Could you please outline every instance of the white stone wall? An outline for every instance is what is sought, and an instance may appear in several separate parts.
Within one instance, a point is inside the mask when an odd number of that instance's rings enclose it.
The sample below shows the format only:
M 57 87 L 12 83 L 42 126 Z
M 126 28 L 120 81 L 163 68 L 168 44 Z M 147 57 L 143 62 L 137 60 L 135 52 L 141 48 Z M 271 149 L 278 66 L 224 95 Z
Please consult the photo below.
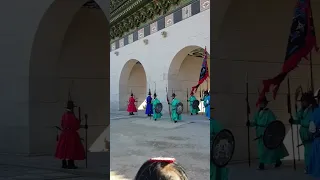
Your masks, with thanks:
M 171 89 L 174 88 L 180 97 L 179 90 L 186 89 L 185 85 L 177 87 L 174 86 L 175 83 L 170 83 L 170 77 L 172 82 L 179 82 L 176 80 L 171 78 L 178 74 L 180 67 L 183 61 L 187 56 L 188 53 L 198 47 L 207 47 L 207 51 L 210 52 L 210 10 L 207 10 L 162 30 L 128 45 L 114 51 L 110 52 L 110 79 L 111 91 L 110 98 L 111 108 L 115 110 L 122 109 L 124 108 L 119 106 L 119 98 L 122 102 L 127 100 L 129 93 L 123 97 L 118 95 L 122 92 L 129 92 L 126 90 L 120 90 L 119 87 L 120 80 L 121 72 L 124 69 L 130 71 L 134 64 L 138 61 L 141 63 L 145 70 L 147 83 L 145 93 L 142 100 L 144 100 L 149 85 L 149 83 L 153 94 L 154 89 L 154 85 L 156 82 L 156 90 L 159 97 L 160 101 L 165 102 L 166 100 L 166 94 L 165 90 L 167 85 L 169 89 L 169 96 L 171 96 Z M 162 31 L 167 31 L 167 37 L 163 38 L 161 34 Z M 198 75 L 193 77 L 199 78 L 200 67 L 197 68 Z M 147 39 L 149 43 L 146 46 L 142 40 Z M 117 57 L 115 51 L 119 53 Z M 165 106 L 163 110 L 168 110 Z
M 0 146 L 0 152 L 29 154 L 34 153 L 50 153 L 54 152 L 55 140 L 55 132 L 51 127 L 59 122 L 61 116 L 64 97 L 60 97 L 60 79 L 57 75 L 58 69 L 57 63 L 61 59 L 60 52 L 63 48 L 61 42 L 65 39 L 64 35 L 75 14 L 87 0 L 72 0 L 68 1 L 62 0 L 30 0 L 28 1 L 20 0 L 5 1 L 0 8 L 1 12 L 0 21 L 3 25 L 0 31 L 1 37 L 1 46 L 0 50 L 1 56 L 1 77 L 0 81 L 1 85 L 1 105 L 0 111 L 1 115 L 0 140 L 2 142 Z M 97 1 L 105 13 L 103 15 L 108 17 L 109 13 L 109 0 L 100 0 Z M 48 22 L 42 22 L 43 17 L 47 17 Z M 84 83 L 78 82 L 78 87 L 83 87 Z M 76 57 L 68 54 L 69 60 Z M 78 52 L 72 51 L 78 54 L 84 50 L 80 48 Z M 40 31 L 42 25 L 44 25 L 44 31 Z M 107 54 L 110 47 L 105 47 Z M 89 89 L 83 89 L 80 94 Z M 69 76 L 77 76 L 76 73 Z M 99 64 L 96 66 L 101 66 L 104 64 Z

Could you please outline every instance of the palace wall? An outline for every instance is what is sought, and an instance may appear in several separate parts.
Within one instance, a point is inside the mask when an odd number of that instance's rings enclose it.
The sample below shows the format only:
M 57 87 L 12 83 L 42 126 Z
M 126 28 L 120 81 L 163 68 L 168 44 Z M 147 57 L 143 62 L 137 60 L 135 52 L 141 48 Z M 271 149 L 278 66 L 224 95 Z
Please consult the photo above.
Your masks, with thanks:
M 211 42 L 212 54 L 212 83 L 212 102 L 215 109 L 212 116 L 223 124 L 225 128 L 229 129 L 234 133 L 236 140 L 236 149 L 234 157 L 234 161 L 241 160 L 239 161 L 247 160 L 247 128 L 245 127 L 246 117 L 245 87 L 246 75 L 248 73 L 249 87 L 249 99 L 252 113 L 250 117 L 252 121 L 253 115 L 256 111 L 255 103 L 258 97 L 258 87 L 262 88 L 261 84 L 262 80 L 274 77 L 280 72 L 283 63 L 296 0 L 285 0 L 281 1 L 273 0 L 256 1 L 252 0 L 233 0 L 229 1 L 223 0 L 218 0 L 213 2 L 212 6 L 215 19 L 212 31 L 214 42 Z M 285 144 L 290 154 L 288 159 L 292 159 L 291 131 L 288 121 L 289 117 L 287 110 L 286 98 L 287 92 L 287 79 L 281 85 L 276 101 L 271 101 L 269 106 L 280 120 L 285 123 L 287 130 L 287 135 L 285 139 Z M 294 92 L 299 85 L 302 85 L 305 91 L 310 82 L 309 64 L 304 59 L 297 69 L 290 73 L 292 109 L 294 113 Z M 320 56 L 313 51 L 313 59 L 315 89 L 320 88 Z M 317 32 L 318 42 L 320 35 L 320 10 L 320 1 L 312 1 L 314 20 Z M 251 150 L 252 158 L 257 158 L 257 153 L 256 142 L 251 141 Z M 251 140 L 255 139 L 255 131 L 251 128 Z M 295 143 L 297 146 L 296 129 L 294 126 L 294 135 Z M 300 148 L 300 156 L 303 160 L 303 148 Z M 269 100 L 272 100 L 270 94 L 268 94 Z
M 109 41 L 106 37 L 108 31 L 104 34 L 100 31 L 93 31 L 90 27 L 77 31 L 82 38 L 71 36 L 65 38 L 64 36 L 74 15 L 87 0 L 73 0 L 69 1 L 59 0 L 31 0 L 27 1 L 21 0 L 10 0 L 2 3 L 0 20 L 2 27 L 0 31 L 1 37 L 1 77 L 0 82 L 2 87 L 0 99 L 2 103 L 0 110 L 1 117 L 0 136 L 0 153 L 27 154 L 50 154 L 54 152 L 56 132 L 53 126 L 59 125 L 66 99 L 69 83 L 64 82 L 67 76 L 72 79 L 81 76 L 82 79 L 86 78 L 91 80 L 75 80 L 75 88 L 79 88 L 73 98 L 84 107 L 83 113 L 88 113 L 92 123 L 100 124 L 103 118 L 104 125 L 108 124 L 106 116 L 108 109 L 107 93 L 100 91 L 107 90 L 108 84 L 103 82 L 99 83 L 94 78 L 104 78 L 107 83 L 108 68 L 104 72 L 95 70 L 108 65 L 108 54 L 103 55 L 100 48 L 105 48 L 107 54 Z M 86 47 L 86 43 L 82 48 L 73 45 L 84 41 L 89 44 L 94 44 L 91 39 L 95 36 L 106 40 L 105 47 L 99 46 Z M 104 11 L 104 16 L 109 15 L 109 1 L 101 0 L 97 2 Z M 87 24 L 94 25 L 95 21 L 87 18 L 88 14 L 81 14 Z M 105 103 L 93 102 L 98 96 L 105 99 Z M 78 66 L 66 74 L 66 68 L 74 67 Z M 96 134 L 88 138 L 91 144 Z M 45 15 L 48 22 L 41 21 Z M 86 93 L 94 94 L 85 97 Z M 38 25 L 46 25 L 43 29 Z M 73 28 L 80 27 L 77 23 Z M 69 44 L 62 44 L 63 40 Z M 72 49 L 71 45 L 79 50 Z M 46 14 L 47 9 L 51 14 Z M 101 54 L 95 54 L 99 50 Z M 96 47 L 98 50 L 91 50 Z M 94 65 L 94 61 L 99 62 Z M 65 67 L 60 69 L 61 65 Z
M 145 70 L 147 83 L 146 82 L 144 98 L 150 85 L 153 94 L 156 82 L 156 91 L 161 102 L 166 102 L 166 85 L 169 89 L 169 96 L 171 96 L 171 89 L 175 90 L 179 97 L 184 97 L 187 95 L 178 91 L 187 87 L 183 86 L 175 86 L 179 81 L 179 73 L 180 67 L 189 52 L 200 47 L 204 48 L 206 45 L 208 53 L 210 50 L 210 10 L 206 10 L 188 18 L 162 30 L 148 36 L 123 47 L 110 52 L 111 63 L 110 76 L 110 81 L 111 91 L 110 98 L 111 108 L 115 110 L 121 109 L 123 110 L 126 104 L 130 91 L 118 89 L 120 84 L 125 82 L 119 82 L 122 70 L 128 68 L 128 62 L 139 61 Z M 200 66 L 195 67 L 196 70 L 190 69 L 191 72 L 197 71 L 196 80 L 199 76 Z M 167 34 L 166 38 L 162 37 L 161 33 L 165 31 Z M 166 103 L 163 103 L 165 112 L 167 110 Z M 148 40 L 148 44 L 143 43 L 146 38 Z M 194 68 L 191 66 L 187 65 L 186 68 Z M 192 85 L 194 80 L 190 81 Z M 115 55 L 117 51 L 119 55 Z M 188 71 L 185 68 L 184 71 Z M 130 67 L 132 68 L 133 64 Z

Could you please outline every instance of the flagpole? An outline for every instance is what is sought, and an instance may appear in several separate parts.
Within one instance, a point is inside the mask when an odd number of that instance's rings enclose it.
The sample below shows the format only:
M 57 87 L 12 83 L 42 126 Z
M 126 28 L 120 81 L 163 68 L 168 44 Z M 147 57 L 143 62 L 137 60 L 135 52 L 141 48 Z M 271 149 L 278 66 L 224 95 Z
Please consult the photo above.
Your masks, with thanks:
M 247 112 L 246 114 L 247 122 L 250 122 L 250 112 L 249 97 L 248 98 L 249 94 L 248 81 L 248 72 L 246 75 L 246 98 Z M 251 156 L 250 145 L 251 147 L 250 142 L 250 128 L 248 125 L 247 130 L 247 143 L 248 153 L 247 151 L 248 155 L 248 164 L 250 168 L 251 165 Z
M 314 94 L 314 88 L 313 73 L 313 68 L 312 55 L 312 51 L 310 51 L 310 56 L 309 61 L 310 59 L 310 64 L 309 68 L 310 66 L 310 71 L 311 85 L 311 90 Z
M 287 97 L 287 102 L 288 114 L 290 115 L 290 119 L 292 119 L 293 118 L 291 108 L 291 100 L 290 91 L 291 93 L 290 88 L 290 77 L 288 77 L 287 82 L 287 87 L 288 85 L 287 90 L 288 88 Z M 293 162 L 294 170 L 296 170 L 296 164 L 295 149 L 294 140 L 293 127 L 292 123 L 290 123 L 291 129 L 291 137 L 292 135 L 291 139 L 293 156 Z

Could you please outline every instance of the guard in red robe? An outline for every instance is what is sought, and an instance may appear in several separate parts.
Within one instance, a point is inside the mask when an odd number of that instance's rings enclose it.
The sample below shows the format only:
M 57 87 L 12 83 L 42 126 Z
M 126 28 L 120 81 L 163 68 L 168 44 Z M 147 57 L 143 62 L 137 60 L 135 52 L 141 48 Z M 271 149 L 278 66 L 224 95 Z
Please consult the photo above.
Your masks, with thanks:
M 85 158 L 85 151 L 79 135 L 77 131 L 79 130 L 81 126 L 80 124 L 80 120 L 77 119 L 74 113 L 74 106 L 75 108 L 73 101 L 68 101 L 66 109 L 66 111 L 63 115 L 61 121 L 61 127 L 62 131 L 59 137 L 58 144 L 57 144 L 55 157 L 62 160 L 62 168 L 74 169 L 78 168 L 75 165 L 74 160 L 84 160 Z
M 128 102 L 127 112 L 129 112 L 129 115 L 134 115 L 134 112 L 137 112 L 137 109 L 135 105 L 136 100 L 135 99 L 133 96 L 133 94 L 132 92 Z

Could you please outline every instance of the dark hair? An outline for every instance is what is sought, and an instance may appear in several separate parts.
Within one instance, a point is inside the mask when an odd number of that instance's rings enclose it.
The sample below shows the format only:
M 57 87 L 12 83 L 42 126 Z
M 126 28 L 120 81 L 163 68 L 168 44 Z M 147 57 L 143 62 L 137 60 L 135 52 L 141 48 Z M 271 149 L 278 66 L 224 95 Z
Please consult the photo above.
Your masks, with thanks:
M 188 180 L 188 178 L 184 169 L 181 165 L 175 162 L 171 163 L 167 162 L 157 162 L 148 160 L 141 166 L 134 179 L 135 180 Z

